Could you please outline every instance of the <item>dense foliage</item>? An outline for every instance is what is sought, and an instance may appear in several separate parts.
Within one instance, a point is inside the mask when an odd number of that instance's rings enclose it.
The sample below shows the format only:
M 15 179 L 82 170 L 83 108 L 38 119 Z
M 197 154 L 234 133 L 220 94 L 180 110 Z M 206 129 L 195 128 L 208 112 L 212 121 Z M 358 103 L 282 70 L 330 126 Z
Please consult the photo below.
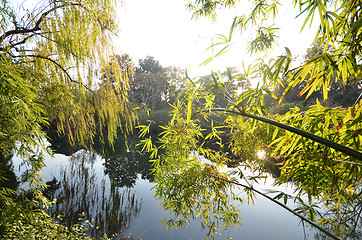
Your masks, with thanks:
M 135 114 L 128 100 L 129 80 L 133 72 L 124 70 L 124 66 L 114 54 L 111 41 L 118 30 L 115 11 L 116 1 L 101 0 L 63 1 L 26 1 L 19 5 L 13 2 L 2 0 L 0 4 L 0 142 L 1 156 L 7 157 L 12 151 L 23 159 L 25 164 L 29 164 L 29 170 L 23 178 L 29 180 L 29 188 L 32 193 L 17 202 L 8 197 L 13 192 L 8 189 L 1 189 L 1 208 L 0 223 L 2 229 L 0 238 L 20 238 L 41 239 L 74 237 L 69 230 L 56 224 L 44 211 L 47 201 L 41 194 L 42 187 L 40 171 L 43 166 L 43 155 L 49 151 L 44 144 L 45 135 L 44 130 L 50 123 L 57 128 L 58 132 L 66 135 L 71 143 L 90 147 L 97 132 L 101 137 L 102 142 L 105 138 L 112 144 L 118 130 L 127 133 L 133 128 Z M 1 172 L 0 179 L 4 180 Z
M 277 163 L 280 173 L 276 185 L 292 181 L 298 190 L 293 197 L 283 193 L 277 194 L 274 200 L 282 198 L 286 201 L 291 198 L 301 205 L 293 211 L 299 212 L 311 221 L 324 227 L 324 233 L 335 239 L 361 236 L 360 219 L 362 209 L 361 188 L 361 154 L 362 138 L 360 86 L 361 73 L 361 1 L 299 1 L 295 0 L 292 5 L 300 11 L 299 18 L 305 17 L 303 29 L 316 18 L 321 21 L 316 37 L 316 49 L 311 49 L 307 54 L 305 64 L 292 68 L 292 53 L 286 47 L 286 54 L 275 58 L 261 56 L 255 63 L 245 68 L 241 78 L 228 74 L 226 78 L 214 72 L 212 80 L 206 81 L 202 78 L 189 79 L 189 88 L 175 104 L 172 113 L 172 119 L 159 139 L 161 146 L 157 147 L 148 139 L 143 140 L 144 148 L 153 153 L 157 185 L 156 196 L 162 199 L 164 207 L 175 213 L 175 218 L 164 222 L 169 226 L 182 227 L 192 218 L 199 218 L 208 229 L 208 233 L 212 235 L 222 227 L 238 224 L 239 218 L 232 204 L 233 200 L 239 200 L 232 194 L 234 183 L 241 179 L 249 183 L 267 176 L 264 172 L 266 162 L 256 157 L 260 150 L 266 151 L 268 158 Z M 247 48 L 251 54 L 266 54 L 277 42 L 277 26 L 273 25 L 281 3 L 277 1 L 254 0 L 248 15 L 237 16 L 232 23 L 229 36 L 218 38 L 225 40 L 210 47 L 220 50 L 203 63 L 207 63 L 227 50 L 234 31 L 256 30 L 255 38 L 249 42 Z M 204 0 L 190 2 L 187 7 L 193 11 L 195 17 L 216 17 L 218 8 L 232 7 L 238 2 L 244 5 L 246 1 L 218 1 Z M 283 103 L 292 91 L 297 91 L 297 98 L 309 99 L 314 93 L 314 98 L 302 109 L 294 104 L 286 111 L 278 111 L 278 105 Z M 239 81 L 242 79 L 259 80 L 259 84 L 253 89 L 241 92 L 229 92 L 226 86 L 226 81 Z M 356 98 L 345 102 L 337 98 L 335 92 L 349 89 L 354 91 Z M 223 124 L 215 124 L 211 117 L 215 114 L 221 114 L 225 116 Z M 266 107 L 265 95 L 277 99 L 277 105 Z M 256 190 L 250 184 L 243 186 L 251 198 Z M 220 149 L 206 147 L 209 140 L 218 142 Z M 227 173 L 222 170 L 227 165 L 234 167 L 234 171 Z M 201 128 L 203 122 L 208 121 L 211 130 Z M 328 107 L 328 97 L 332 92 L 335 97 Z M 220 99 L 222 95 L 225 105 L 220 108 Z M 250 169 L 260 174 L 249 176 Z M 166 152 L 156 157 L 160 148 Z M 221 151 L 225 145 L 229 148 L 229 152 Z M 306 137 L 302 137 L 302 131 L 307 132 Z M 348 149 L 343 153 L 337 149 Z M 283 130 L 269 123 L 283 127 Z M 274 106 L 273 114 L 269 111 Z
M 199 218 L 209 237 L 240 222 L 240 216 L 233 203 L 242 200 L 234 193 L 235 185 L 242 186 L 251 201 L 255 193 L 266 194 L 254 189 L 252 183 L 268 176 L 265 170 L 269 167 L 277 170 L 277 184 L 293 182 L 299 190 L 292 196 L 280 192 L 270 200 L 284 199 L 284 205 L 291 198 L 300 205 L 292 211 L 304 219 L 322 226 L 326 234 L 334 238 L 357 238 L 361 236 L 362 193 L 361 188 L 361 146 L 362 142 L 361 99 L 345 99 L 343 95 L 359 96 L 361 74 L 361 1 L 293 0 L 293 6 L 300 11 L 299 18 L 304 17 L 303 29 L 317 17 L 320 21 L 314 47 L 307 52 L 306 61 L 300 66 L 292 67 L 292 54 L 288 48 L 284 55 L 273 58 L 263 56 L 276 45 L 277 29 L 274 23 L 280 4 L 277 0 L 253 0 L 249 14 L 235 17 L 228 36 L 219 36 L 219 41 L 211 47 L 216 53 L 203 63 L 210 62 L 227 50 L 235 31 L 256 30 L 254 38 L 246 44 L 250 54 L 264 54 L 240 74 L 229 69 L 223 74 L 214 72 L 209 76 L 194 79 L 187 75 L 189 83 L 181 89 L 177 69 L 164 69 L 151 57 L 141 60 L 134 73 L 132 63 L 127 57 L 114 55 L 111 43 L 113 33 L 117 31 L 114 9 L 115 1 L 102 0 L 60 1 L 48 0 L 34 6 L 25 6 L 20 12 L 6 0 L 1 0 L 0 5 L 1 20 L 0 42 L 0 155 L 8 158 L 11 151 L 21 156 L 30 167 L 23 178 L 28 179 L 30 192 L 14 199 L 15 192 L 5 188 L 0 189 L 0 221 L 1 238 L 76 238 L 82 236 L 82 226 L 71 229 L 60 226 L 43 211 L 49 203 L 42 194 L 41 176 L 39 171 L 44 165 L 42 160 L 46 150 L 44 129 L 50 122 L 74 144 L 91 146 L 97 132 L 102 143 L 106 139 L 112 144 L 119 128 L 126 134 L 132 128 L 135 114 L 128 99 L 129 92 L 134 104 L 151 109 L 160 109 L 175 100 L 170 119 L 157 143 L 153 143 L 151 138 L 142 140 L 143 148 L 152 153 L 156 186 L 156 197 L 160 198 L 164 207 L 173 213 L 174 218 L 165 220 L 166 226 L 185 227 L 190 218 Z M 187 7 L 194 12 L 194 17 L 217 17 L 217 9 L 233 7 L 240 2 L 246 4 L 251 1 L 226 1 L 198 0 L 188 2 Z M 308 104 L 298 105 L 289 98 L 293 94 L 299 98 L 308 99 Z M 276 104 L 266 104 L 266 95 L 277 100 Z M 149 131 L 149 124 L 141 128 L 141 137 Z M 260 151 L 266 152 L 267 160 L 256 157 Z M 249 83 L 256 79 L 260 82 L 251 90 Z M 301 137 L 302 132 L 312 133 L 315 137 Z M 285 101 L 290 103 L 283 110 L 279 109 Z M 233 171 L 225 172 L 225 166 L 232 167 Z M 240 185 L 240 179 L 247 183 Z M 340 147 L 348 150 L 340 152 Z

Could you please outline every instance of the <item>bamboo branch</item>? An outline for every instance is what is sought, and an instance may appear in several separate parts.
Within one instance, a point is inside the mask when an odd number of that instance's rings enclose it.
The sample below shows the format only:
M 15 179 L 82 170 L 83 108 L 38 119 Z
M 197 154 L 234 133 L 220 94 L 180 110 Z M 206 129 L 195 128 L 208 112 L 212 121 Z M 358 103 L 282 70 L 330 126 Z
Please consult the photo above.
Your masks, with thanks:
M 340 240 L 342 239 L 338 237 L 332 233 L 325 229 L 320 226 L 319 225 L 300 214 L 295 211 L 287 206 L 281 203 L 280 202 L 264 193 L 263 193 L 256 189 L 251 186 L 249 186 L 233 181 L 218 177 L 219 176 L 212 175 L 212 177 L 216 178 L 219 180 L 225 181 L 229 183 L 237 185 L 251 190 L 268 199 L 280 206 L 288 211 L 292 213 L 301 219 L 307 222 L 314 227 L 315 227 L 327 235 L 336 240 Z
M 362 166 L 362 163 L 360 163 L 349 161 L 343 160 L 333 159 L 329 159 L 332 161 L 344 163 L 349 164 L 357 165 Z
M 280 122 L 275 121 L 270 119 L 254 115 L 247 113 L 244 111 L 238 111 L 229 109 L 219 108 L 213 108 L 208 110 L 209 111 L 213 111 L 233 113 L 234 114 L 243 116 L 267 123 L 278 127 L 294 133 L 307 138 L 316 142 L 320 143 L 324 145 L 332 148 L 336 150 L 344 153 L 360 161 L 362 161 L 362 153 L 337 143 L 302 130 L 285 124 Z M 348 163 L 352 163 L 354 162 L 350 162 Z
M 357 225 L 359 221 L 362 211 L 362 206 L 359 212 L 357 219 L 356 217 L 356 222 L 355 223 L 352 231 L 350 232 L 355 232 L 355 231 L 357 227 Z

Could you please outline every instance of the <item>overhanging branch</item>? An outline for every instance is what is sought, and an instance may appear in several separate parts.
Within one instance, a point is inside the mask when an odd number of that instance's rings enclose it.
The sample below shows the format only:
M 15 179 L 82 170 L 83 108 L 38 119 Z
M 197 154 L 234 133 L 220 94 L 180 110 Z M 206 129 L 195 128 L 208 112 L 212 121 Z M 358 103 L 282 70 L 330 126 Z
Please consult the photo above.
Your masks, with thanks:
M 295 211 L 287 206 L 281 203 L 275 199 L 262 192 L 261 192 L 250 186 L 249 186 L 239 183 L 238 182 L 229 180 L 212 175 L 213 177 L 218 179 L 219 180 L 225 181 L 229 183 L 237 185 L 251 190 L 268 199 L 280 206 L 288 211 L 292 213 L 301 219 L 307 222 L 314 227 L 315 227 L 327 235 L 336 240 L 341 240 L 341 239 L 332 233 L 328 231 L 312 221 L 300 214 Z
M 60 8 L 66 7 L 69 6 L 81 6 L 81 4 L 79 3 L 71 2 L 67 2 L 62 5 L 56 6 L 41 14 L 41 15 L 37 21 L 36 22 L 33 28 L 23 28 L 15 29 L 7 31 L 1 36 L 0 37 L 0 46 L 6 38 L 13 35 L 30 33 L 34 33 L 40 30 L 41 30 L 40 25 L 44 20 L 46 17 L 46 16 Z
M 70 82 L 78 84 L 80 84 L 81 83 L 77 81 L 72 78 L 69 74 L 59 63 L 52 59 L 51 58 L 39 55 L 27 55 L 27 57 L 40 58 L 47 60 L 51 62 L 55 65 L 62 71 L 65 73 L 68 78 Z M 92 89 L 87 86 L 83 84 L 82 84 L 84 88 L 94 94 L 96 94 Z M 24 57 L 22 56 L 12 56 L 15 57 Z
M 267 123 L 278 127 L 294 133 L 307 138 L 324 145 L 332 148 L 356 159 L 360 161 L 362 161 L 362 153 L 337 143 L 302 130 L 270 119 L 254 115 L 247 113 L 244 111 L 238 111 L 229 109 L 219 108 L 213 108 L 209 111 L 226 112 L 243 116 Z

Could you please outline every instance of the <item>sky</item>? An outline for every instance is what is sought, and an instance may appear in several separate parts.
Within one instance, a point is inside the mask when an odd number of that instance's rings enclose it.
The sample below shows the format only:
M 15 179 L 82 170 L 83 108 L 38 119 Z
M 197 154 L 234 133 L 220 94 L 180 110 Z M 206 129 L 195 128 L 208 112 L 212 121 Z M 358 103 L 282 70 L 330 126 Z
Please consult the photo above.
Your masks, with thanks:
M 149 55 L 159 61 L 163 67 L 176 66 L 183 69 L 190 68 L 190 75 L 202 75 L 209 74 L 212 70 L 225 71 L 227 67 L 237 67 L 241 69 L 243 60 L 247 65 L 259 57 L 266 57 L 262 55 L 250 56 L 246 50 L 246 44 L 250 41 L 252 36 L 246 32 L 234 34 L 232 46 L 229 51 L 221 57 L 216 59 L 210 64 L 201 67 L 198 65 L 211 56 L 211 52 L 206 50 L 211 44 L 211 40 L 217 34 L 228 35 L 233 18 L 249 10 L 250 6 L 243 4 L 238 4 L 235 9 L 227 9 L 219 11 L 219 15 L 215 21 L 205 18 L 197 20 L 192 19 L 192 13 L 185 8 L 186 0 L 127 0 L 118 9 L 118 16 L 120 20 L 120 30 L 116 44 L 121 54 L 129 54 L 135 63 Z M 279 16 L 276 20 L 276 27 L 280 28 L 279 33 L 278 45 L 271 55 L 276 56 L 285 53 L 284 47 L 289 47 L 294 57 L 302 56 L 311 45 L 314 39 L 318 23 L 314 22 L 311 28 L 300 32 L 303 18 L 295 18 L 299 13 L 291 6 L 279 6 Z M 301 57 L 296 61 L 301 62 Z
M 214 21 L 206 18 L 202 18 L 198 20 L 192 19 L 192 12 L 186 9 L 187 0 L 124 0 L 118 7 L 117 13 L 120 23 L 119 33 L 115 41 L 118 54 L 129 54 L 135 63 L 148 56 L 152 56 L 161 63 L 162 67 L 175 66 L 190 70 L 190 76 L 199 76 L 210 74 L 212 70 L 225 71 L 227 67 L 236 67 L 241 69 L 243 61 L 246 66 L 259 57 L 266 57 L 261 55 L 250 56 L 246 49 L 247 43 L 251 40 L 252 34 L 238 32 L 234 34 L 232 44 L 227 53 L 205 66 L 198 66 L 204 61 L 211 56 L 211 52 L 206 50 L 211 44 L 212 38 L 219 34 L 227 36 L 234 17 L 250 11 L 250 1 L 244 0 L 242 4 L 237 4 L 235 9 L 227 9 L 218 11 L 218 18 Z M 276 20 L 276 27 L 280 28 L 278 45 L 270 55 L 275 57 L 285 53 L 284 47 L 288 47 L 296 58 L 299 56 L 296 64 L 300 63 L 303 55 L 313 42 L 319 22 L 314 22 L 311 29 L 307 29 L 300 33 L 303 18 L 295 18 L 299 12 L 294 9 L 289 0 L 287 4 L 279 7 L 279 16 Z M 32 3 L 35 1 L 14 0 L 15 3 Z

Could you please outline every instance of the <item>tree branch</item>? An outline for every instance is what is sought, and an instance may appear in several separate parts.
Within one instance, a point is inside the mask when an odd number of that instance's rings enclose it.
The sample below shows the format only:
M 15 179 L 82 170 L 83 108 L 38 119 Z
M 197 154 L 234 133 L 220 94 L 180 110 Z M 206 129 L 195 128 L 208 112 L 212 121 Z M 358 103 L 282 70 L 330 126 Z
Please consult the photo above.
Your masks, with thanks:
M 31 38 L 35 35 L 37 34 L 34 34 L 36 33 L 32 34 L 26 37 L 22 40 L 18 42 L 17 42 L 5 47 L 0 47 L 0 51 L 5 51 L 5 50 L 7 51 L 11 49 L 12 48 L 16 47 L 18 45 L 25 44 L 27 40 Z
M 81 83 L 77 81 L 72 79 L 72 78 L 66 70 L 58 63 L 54 60 L 48 57 L 43 56 L 39 55 L 26 55 L 29 57 L 37 58 L 41 58 L 49 61 L 56 65 L 59 69 L 65 73 L 68 78 L 69 78 L 70 82 L 79 84 Z M 85 85 L 83 85 L 83 87 L 94 94 L 97 94 L 94 91 L 87 86 Z M 21 56 L 13 56 L 16 57 L 23 57 Z
M 78 83 L 78 84 L 80 83 L 76 81 L 72 79 L 72 78 L 66 70 L 58 63 L 54 60 L 48 57 L 43 56 L 39 55 L 25 55 L 28 57 L 41 58 L 47 60 L 51 62 L 61 69 L 64 72 L 71 82 Z M 19 57 L 21 57 L 20 55 Z
M 314 222 L 303 216 L 287 206 L 281 203 L 280 202 L 264 193 L 263 193 L 258 190 L 257 190 L 251 186 L 249 186 L 239 183 L 235 181 L 228 180 L 214 175 L 211 176 L 220 180 L 225 181 L 229 183 L 237 185 L 251 190 L 270 200 L 288 211 L 292 213 L 301 219 L 307 222 L 311 225 L 315 227 L 326 234 L 327 235 L 336 240 L 341 240 L 341 239 L 332 233 L 323 228 Z
M 294 133 L 307 138 L 316 142 L 320 143 L 324 145 L 332 148 L 336 150 L 344 153 L 358 160 L 362 161 L 362 153 L 337 143 L 302 130 L 270 119 L 254 115 L 247 113 L 244 111 L 238 111 L 229 109 L 219 108 L 213 108 L 206 111 L 208 111 L 229 112 L 238 115 L 244 116 L 250 118 L 270 124 Z M 353 162 L 348 162 L 351 163 Z
M 37 21 L 36 22 L 33 28 L 27 28 L 15 29 L 7 31 L 1 36 L 0 37 L 0 46 L 6 38 L 12 35 L 22 34 L 29 33 L 33 33 L 37 31 L 41 30 L 40 25 L 44 20 L 46 17 L 46 16 L 60 8 L 66 7 L 69 6 L 81 6 L 81 4 L 80 3 L 76 3 L 71 2 L 67 3 L 63 3 L 65 4 L 63 5 L 56 6 L 41 14 L 41 15 Z
M 350 232 L 355 232 L 357 227 L 357 225 L 359 221 L 362 211 L 362 208 L 361 208 L 358 214 L 358 218 L 357 216 L 356 221 L 355 223 L 352 231 Z
M 38 33 L 39 36 L 44 38 L 49 41 L 53 42 L 58 45 L 62 45 L 63 48 L 71 54 L 76 57 L 79 58 L 79 56 L 69 49 L 66 45 L 67 44 L 57 42 L 57 41 L 48 37 L 47 37 L 40 33 L 39 35 Z

